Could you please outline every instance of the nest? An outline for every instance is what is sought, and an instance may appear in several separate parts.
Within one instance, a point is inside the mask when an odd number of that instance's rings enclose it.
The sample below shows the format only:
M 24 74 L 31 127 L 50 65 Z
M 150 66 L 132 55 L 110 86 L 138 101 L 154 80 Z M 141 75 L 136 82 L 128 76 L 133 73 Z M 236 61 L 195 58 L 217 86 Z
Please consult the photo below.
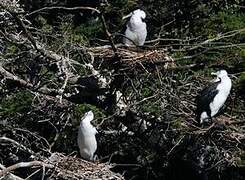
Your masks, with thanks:
M 121 45 L 117 45 L 117 54 L 120 59 L 121 63 L 125 66 L 133 66 L 139 64 L 145 64 L 164 65 L 163 67 L 166 69 L 170 67 L 175 67 L 175 62 L 173 58 L 167 54 L 166 50 L 161 48 L 155 49 L 141 49 L 137 47 L 126 47 Z M 115 53 L 111 47 L 112 46 L 99 46 L 101 47 L 97 47 L 89 48 L 88 51 L 93 57 L 109 61 L 114 59 Z
M 66 156 L 60 153 L 53 153 L 49 159 L 48 162 L 56 166 L 55 167 L 52 171 L 52 175 L 51 175 L 50 179 L 80 179 L 107 179 L 105 180 L 111 179 L 116 180 L 120 180 L 124 179 L 120 174 L 114 173 L 109 169 L 113 167 L 111 165 L 102 163 L 95 163 L 89 162 L 79 158 L 77 158 L 70 156 Z

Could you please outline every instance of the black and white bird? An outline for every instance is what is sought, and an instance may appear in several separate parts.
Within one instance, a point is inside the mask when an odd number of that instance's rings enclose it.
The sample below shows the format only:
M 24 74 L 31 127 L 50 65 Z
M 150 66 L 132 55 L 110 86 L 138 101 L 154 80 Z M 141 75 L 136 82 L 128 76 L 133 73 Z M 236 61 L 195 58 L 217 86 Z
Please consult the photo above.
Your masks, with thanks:
M 216 75 L 217 77 L 212 83 L 211 85 L 203 89 L 201 92 L 197 97 L 197 107 L 196 111 L 197 115 L 197 120 L 201 123 L 212 120 L 212 116 L 213 118 L 221 109 L 224 105 L 225 101 L 226 101 L 228 96 L 229 96 L 232 85 L 231 79 L 229 78 L 226 70 L 221 70 L 214 73 L 212 73 L 212 75 Z
M 94 118 L 94 115 L 92 111 L 88 111 L 90 112 L 86 112 L 84 116 L 82 117 L 79 129 L 78 134 L 77 140 L 80 151 L 80 153 L 81 157 L 87 160 L 93 161 L 94 159 L 94 154 L 97 148 L 97 143 L 95 135 L 96 135 L 97 131 L 95 127 L 91 124 L 91 122 Z
M 127 46 L 137 45 L 138 46 L 142 46 L 144 45 L 147 34 L 146 24 L 144 21 L 146 17 L 146 13 L 142 10 L 138 9 L 123 17 L 123 19 L 130 17 L 130 19 L 127 24 L 127 28 L 125 32 L 125 36 L 123 39 L 123 43 Z

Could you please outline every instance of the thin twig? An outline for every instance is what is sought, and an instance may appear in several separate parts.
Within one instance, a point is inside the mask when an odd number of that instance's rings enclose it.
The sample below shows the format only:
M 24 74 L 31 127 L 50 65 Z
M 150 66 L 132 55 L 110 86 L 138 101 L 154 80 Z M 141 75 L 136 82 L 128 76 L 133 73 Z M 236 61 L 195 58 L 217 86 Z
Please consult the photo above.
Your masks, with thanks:
M 185 137 L 185 135 L 181 137 L 178 141 L 170 150 L 167 154 L 168 157 L 173 151 L 182 141 Z

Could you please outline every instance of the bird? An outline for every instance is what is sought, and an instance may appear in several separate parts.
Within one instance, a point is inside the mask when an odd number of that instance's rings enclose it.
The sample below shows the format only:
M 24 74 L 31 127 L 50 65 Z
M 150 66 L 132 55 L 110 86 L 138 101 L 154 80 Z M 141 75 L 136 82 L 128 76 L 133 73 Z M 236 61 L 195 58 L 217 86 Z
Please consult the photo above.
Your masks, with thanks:
M 126 30 L 124 35 L 126 36 L 123 39 L 123 43 L 127 46 L 137 45 L 138 46 L 142 46 L 144 45 L 147 34 L 146 24 L 144 21 L 146 17 L 146 13 L 142 10 L 139 9 L 135 10 L 126 16 L 123 17 L 123 19 L 130 17 L 130 20 L 128 21 Z
M 210 74 L 215 75 L 217 76 L 215 80 L 210 85 L 203 89 L 197 97 L 196 100 L 197 106 L 196 111 L 197 119 L 200 123 L 212 121 L 212 117 L 213 117 L 219 113 L 225 102 L 230 93 L 232 85 L 231 79 L 230 79 L 226 70 L 222 70 Z
M 79 147 L 81 157 L 87 160 L 92 161 L 94 160 L 94 154 L 97 148 L 97 143 L 95 135 L 98 133 L 96 129 L 91 123 L 91 122 L 94 118 L 94 115 L 92 111 L 87 111 L 83 117 L 82 117 L 78 132 L 77 142 Z

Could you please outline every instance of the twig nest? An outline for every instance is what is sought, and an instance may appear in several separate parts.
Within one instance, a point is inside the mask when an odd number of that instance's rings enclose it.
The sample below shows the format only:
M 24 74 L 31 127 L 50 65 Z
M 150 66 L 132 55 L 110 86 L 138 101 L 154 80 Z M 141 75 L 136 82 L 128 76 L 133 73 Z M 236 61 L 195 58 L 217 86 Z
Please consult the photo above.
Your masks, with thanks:
M 151 50 L 153 49 L 148 49 L 144 50 L 139 48 L 133 47 L 124 48 L 119 46 L 117 49 L 118 53 L 121 58 L 121 62 L 125 65 L 132 66 L 140 63 L 145 64 L 149 63 L 159 65 L 164 65 L 163 67 L 166 69 L 170 67 L 171 67 L 175 66 L 175 62 L 174 59 L 167 54 L 165 49 L 160 49 L 162 48 Z M 105 60 L 113 60 L 114 56 L 114 52 L 110 46 L 102 46 L 98 47 L 93 47 L 88 49 L 89 52 L 95 57 Z
M 111 166 L 109 164 L 99 163 L 94 163 L 78 158 L 70 156 L 66 156 L 60 153 L 53 153 L 49 159 L 48 162 L 55 165 L 55 168 L 51 171 L 52 175 L 49 179 L 68 179 L 66 180 L 75 179 L 100 179 L 105 180 L 110 179 L 121 180 L 125 179 L 119 174 L 115 173 L 110 170 Z

